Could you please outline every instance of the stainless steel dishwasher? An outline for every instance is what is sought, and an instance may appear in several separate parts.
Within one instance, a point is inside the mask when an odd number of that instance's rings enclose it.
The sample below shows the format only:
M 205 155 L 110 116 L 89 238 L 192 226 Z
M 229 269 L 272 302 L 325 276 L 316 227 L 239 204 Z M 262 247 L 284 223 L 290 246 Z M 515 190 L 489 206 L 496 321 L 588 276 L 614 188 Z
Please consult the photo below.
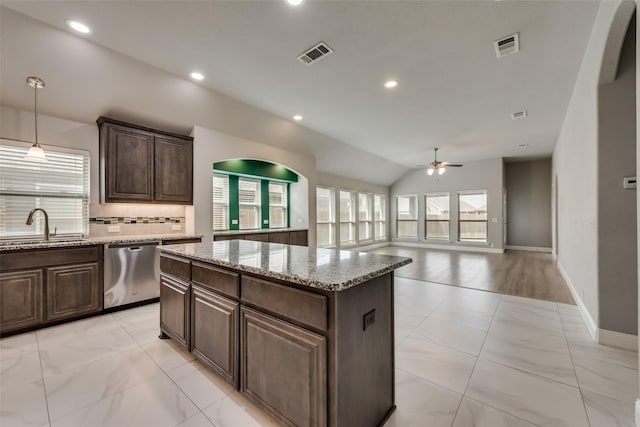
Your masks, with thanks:
M 160 290 L 159 283 L 160 277 L 159 258 L 156 248 L 160 245 L 160 241 L 133 242 L 122 244 L 105 244 L 104 281 L 104 308 L 106 309 L 157 298 L 159 298 Z

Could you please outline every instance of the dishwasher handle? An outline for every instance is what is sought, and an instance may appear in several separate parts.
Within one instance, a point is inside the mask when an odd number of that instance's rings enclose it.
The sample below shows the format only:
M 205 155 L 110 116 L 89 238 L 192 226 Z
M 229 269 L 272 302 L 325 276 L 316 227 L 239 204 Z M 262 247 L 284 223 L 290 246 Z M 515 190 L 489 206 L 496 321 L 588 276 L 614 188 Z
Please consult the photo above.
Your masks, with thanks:
M 118 243 L 108 244 L 106 248 L 129 248 L 129 250 L 134 251 L 141 250 L 143 246 L 157 246 L 162 243 L 159 241 L 148 241 L 144 242 L 136 242 L 122 243 Z

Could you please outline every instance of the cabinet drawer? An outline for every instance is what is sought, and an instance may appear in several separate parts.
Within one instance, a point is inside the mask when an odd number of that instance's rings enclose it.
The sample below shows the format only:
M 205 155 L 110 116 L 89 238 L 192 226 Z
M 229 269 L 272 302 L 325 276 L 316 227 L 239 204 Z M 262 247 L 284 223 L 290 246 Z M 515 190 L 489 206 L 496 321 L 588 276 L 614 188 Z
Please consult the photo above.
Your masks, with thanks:
M 191 269 L 192 281 L 197 284 L 218 291 L 222 294 L 236 298 L 239 298 L 239 274 L 237 273 L 214 267 L 207 264 L 197 262 L 193 262 Z
M 241 294 L 242 301 L 267 310 L 284 317 L 321 330 L 327 330 L 327 297 L 256 278 L 243 275 Z
M 269 235 L 269 241 L 270 243 L 274 243 L 289 244 L 289 232 L 284 231 L 286 232 L 270 232 Z
M 160 259 L 160 268 L 162 273 L 168 274 L 190 281 L 190 262 L 184 259 L 170 256 L 165 254 L 161 254 Z
M 257 241 L 264 242 L 268 242 L 269 240 L 269 233 L 255 233 L 253 234 L 246 234 L 244 237 L 245 240 Z
M 66 248 L 36 249 L 21 250 L 13 252 L 3 253 L 0 257 L 0 270 L 3 271 L 52 266 L 98 261 L 102 259 L 102 245 L 94 245 L 90 246 L 82 246 Z

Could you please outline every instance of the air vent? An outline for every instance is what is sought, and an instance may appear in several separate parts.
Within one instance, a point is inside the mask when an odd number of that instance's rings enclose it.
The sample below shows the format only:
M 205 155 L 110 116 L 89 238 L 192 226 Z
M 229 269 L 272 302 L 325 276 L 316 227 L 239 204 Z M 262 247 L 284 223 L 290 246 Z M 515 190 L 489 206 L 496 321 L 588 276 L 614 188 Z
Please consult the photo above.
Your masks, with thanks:
M 299 60 L 307 65 L 310 65 L 325 57 L 330 54 L 333 53 L 333 49 L 331 48 L 323 42 L 321 42 L 299 55 L 298 58 Z
M 519 51 L 519 32 L 512 35 L 496 41 L 494 43 L 496 54 L 498 58 L 506 56 L 515 53 Z
M 512 121 L 513 120 L 519 119 L 527 117 L 527 110 L 523 110 L 521 111 L 515 112 L 511 114 Z

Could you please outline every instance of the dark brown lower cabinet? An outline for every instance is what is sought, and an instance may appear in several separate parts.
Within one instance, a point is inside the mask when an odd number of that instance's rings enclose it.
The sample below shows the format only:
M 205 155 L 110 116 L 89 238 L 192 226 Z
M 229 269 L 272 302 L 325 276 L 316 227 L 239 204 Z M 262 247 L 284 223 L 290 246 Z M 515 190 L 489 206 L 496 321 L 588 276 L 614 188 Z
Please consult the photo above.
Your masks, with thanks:
M 242 306 L 241 311 L 241 382 L 240 391 L 247 397 L 280 421 L 281 425 L 306 427 L 327 426 L 327 395 L 326 338 L 322 336 L 276 318 Z
M 238 342 L 239 303 L 215 294 L 193 284 L 191 298 L 191 346 L 193 354 L 227 381 L 237 387 L 238 383 L 237 348 Z
M 103 303 L 102 299 L 103 295 L 100 283 L 100 269 L 98 261 L 91 263 L 47 268 L 47 284 L 46 288 L 47 300 L 47 307 L 46 320 L 58 320 L 82 315 L 102 310 Z
M 43 278 L 41 269 L 27 270 L 15 272 L 0 273 L 0 333 L 3 333 L 39 325 L 44 319 L 43 290 Z
M 190 304 L 190 285 L 167 275 L 161 273 L 160 282 L 160 326 L 163 332 L 182 345 L 189 348 L 189 324 L 190 312 L 189 308 Z

